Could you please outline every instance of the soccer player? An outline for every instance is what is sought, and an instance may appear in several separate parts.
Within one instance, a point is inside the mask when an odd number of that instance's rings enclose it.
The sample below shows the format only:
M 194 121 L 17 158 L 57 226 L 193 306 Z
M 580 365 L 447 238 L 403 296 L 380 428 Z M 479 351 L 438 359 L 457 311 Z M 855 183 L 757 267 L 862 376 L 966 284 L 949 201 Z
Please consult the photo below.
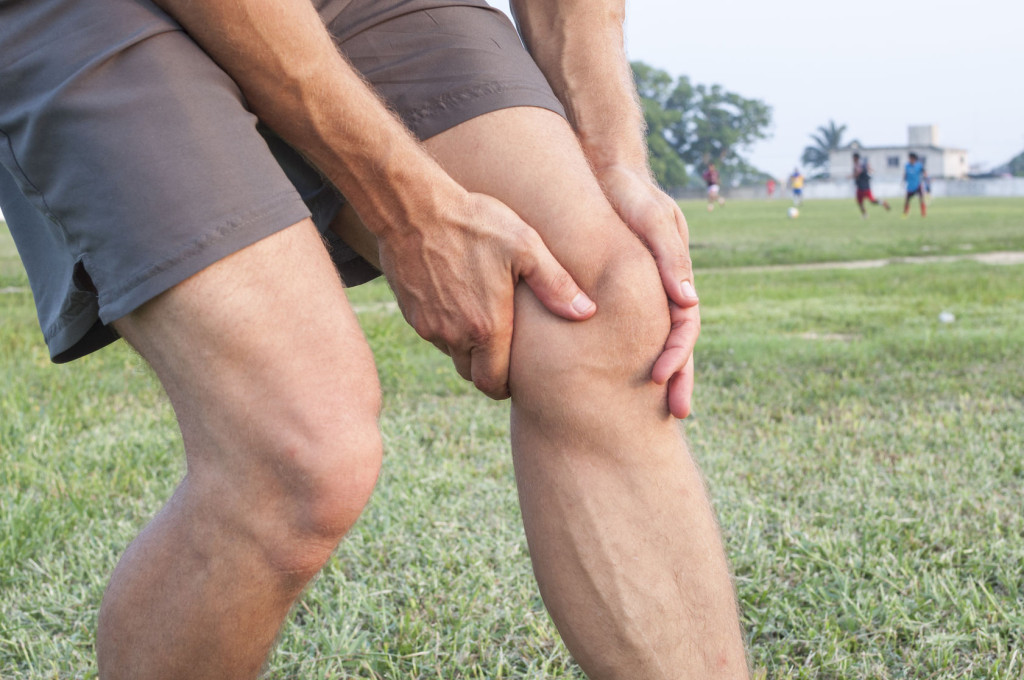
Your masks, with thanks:
M 720 196 L 719 173 L 713 161 L 709 162 L 707 167 L 701 176 L 707 184 L 707 198 L 708 202 L 707 209 L 709 212 L 714 210 L 716 203 L 724 206 L 725 202 L 724 198 Z
M 927 179 L 927 175 L 922 162 L 915 152 L 909 152 L 909 162 L 906 164 L 903 178 L 906 185 L 906 197 L 903 212 L 905 218 L 908 214 L 912 197 L 917 195 L 920 205 L 921 217 L 926 217 L 926 203 L 924 195 L 924 184 Z
M 788 179 L 788 184 L 792 191 L 794 206 L 800 206 L 802 203 L 802 197 L 805 178 L 798 168 L 794 168 L 793 172 Z
M 859 153 L 853 153 L 853 173 L 856 189 L 856 199 L 862 218 L 867 219 L 867 212 L 863 202 L 866 200 L 873 205 L 880 205 L 884 207 L 887 212 L 892 208 L 886 200 L 880 201 L 875 198 L 872 193 L 870 181 L 871 180 L 870 167 L 866 159 L 861 159 Z
M 96 646 L 101 680 L 249 680 L 257 676 L 290 609 L 359 516 L 372 492 L 382 461 L 379 377 L 344 287 L 383 273 L 414 330 L 451 357 L 458 373 L 491 398 L 511 398 L 511 446 L 530 556 L 544 603 L 573 656 L 590 677 L 609 679 L 746 678 L 747 670 L 735 600 L 720 536 L 701 476 L 675 419 L 690 412 L 699 308 L 690 265 L 687 225 L 678 205 L 652 182 L 640 111 L 623 47 L 623 0 L 512 0 L 519 29 L 482 0 L 12 0 L 0 3 L 0 201 L 27 271 L 52 360 L 70 361 L 123 337 L 149 363 L 170 398 L 183 438 L 187 473 L 168 502 L 124 552 L 102 600 Z

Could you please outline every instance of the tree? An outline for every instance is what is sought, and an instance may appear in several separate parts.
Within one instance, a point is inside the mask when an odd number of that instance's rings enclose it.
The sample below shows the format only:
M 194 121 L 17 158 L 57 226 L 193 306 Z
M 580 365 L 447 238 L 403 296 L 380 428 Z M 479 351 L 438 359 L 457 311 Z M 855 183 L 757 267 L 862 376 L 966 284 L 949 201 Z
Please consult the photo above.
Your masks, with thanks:
M 827 126 L 818 126 L 818 134 L 810 135 L 815 144 L 805 147 L 800 161 L 807 167 L 819 170 L 813 178 L 829 178 L 829 152 L 842 147 L 842 137 L 847 127 L 846 125 L 837 126 L 835 122 L 830 120 Z
M 1008 167 L 1011 174 L 1016 177 L 1024 177 L 1024 152 L 1022 152 L 1009 161 Z
M 738 181 L 758 181 L 767 176 L 749 165 L 741 155 L 742 151 L 757 140 L 766 138 L 771 119 L 771 108 L 760 100 L 744 98 L 719 86 L 693 85 L 687 76 L 681 76 L 674 83 L 669 73 L 640 62 L 633 62 L 632 67 L 648 130 L 647 138 L 652 168 L 659 183 L 666 188 L 683 187 L 710 161 L 716 162 L 723 183 Z

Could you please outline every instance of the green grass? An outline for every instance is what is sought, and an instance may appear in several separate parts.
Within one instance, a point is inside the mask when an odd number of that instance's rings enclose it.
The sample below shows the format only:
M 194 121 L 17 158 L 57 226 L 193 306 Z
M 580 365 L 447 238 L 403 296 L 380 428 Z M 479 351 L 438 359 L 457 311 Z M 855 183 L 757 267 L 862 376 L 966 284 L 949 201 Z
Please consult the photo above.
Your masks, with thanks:
M 1024 265 L 994 266 L 965 261 L 851 270 L 746 270 L 751 265 L 1024 249 L 1024 200 L 942 199 L 926 220 L 876 212 L 862 222 L 852 202 L 808 202 L 797 221 L 785 218 L 786 202 L 733 202 L 709 215 L 700 203 L 687 204 L 703 308 L 695 414 L 684 424 L 709 484 L 732 560 L 753 667 L 767 678 L 1020 678 L 1024 673 L 1024 349 Z M 382 425 L 387 451 L 384 472 L 367 512 L 296 610 L 266 673 L 271 678 L 581 678 L 543 610 L 533 582 L 521 529 L 507 442 L 507 405 L 482 399 L 454 374 L 445 357 L 418 340 L 390 306 L 387 288 L 375 284 L 351 291 L 379 363 L 386 401 Z M 173 415 L 149 371 L 120 344 L 67 366 L 51 366 L 39 338 L 30 296 L 7 233 L 0 233 L 0 562 L 0 678 L 93 678 L 92 635 L 105 580 L 127 542 L 168 495 L 184 470 Z M 951 325 L 937 320 L 943 310 L 956 315 Z
M 683 203 L 691 228 L 691 254 L 697 266 L 706 268 L 839 261 L 907 256 L 1014 250 L 1024 252 L 1024 231 L 1021 227 L 1021 199 L 1001 198 L 943 199 L 934 200 L 928 219 L 919 219 L 916 200 L 907 219 L 901 218 L 902 204 L 894 200 L 892 212 L 886 213 L 880 207 L 868 206 L 870 219 L 860 220 L 855 201 L 810 201 L 801 206 L 799 219 L 788 219 L 786 210 L 791 204 L 788 200 L 732 202 L 710 214 L 706 212 L 705 203 L 695 201 Z

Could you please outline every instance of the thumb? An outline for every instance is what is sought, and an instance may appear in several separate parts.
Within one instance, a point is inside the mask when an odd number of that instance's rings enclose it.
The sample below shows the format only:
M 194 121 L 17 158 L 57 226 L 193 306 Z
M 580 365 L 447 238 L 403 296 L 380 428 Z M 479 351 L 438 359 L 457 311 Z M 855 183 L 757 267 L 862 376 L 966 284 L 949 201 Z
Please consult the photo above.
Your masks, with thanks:
M 512 264 L 513 272 L 528 285 L 541 303 L 551 312 L 565 319 L 575 321 L 589 319 L 596 311 L 596 305 L 577 284 L 565 268 L 557 261 L 537 234 L 531 229 L 526 240 L 526 246 L 514 256 Z

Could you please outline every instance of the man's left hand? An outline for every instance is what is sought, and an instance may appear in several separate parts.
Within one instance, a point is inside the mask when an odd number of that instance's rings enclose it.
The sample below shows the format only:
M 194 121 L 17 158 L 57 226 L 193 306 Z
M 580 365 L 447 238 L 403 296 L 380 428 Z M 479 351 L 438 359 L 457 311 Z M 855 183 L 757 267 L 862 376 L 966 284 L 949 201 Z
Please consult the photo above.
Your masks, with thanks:
M 677 203 L 657 187 L 648 174 L 623 166 L 610 166 L 597 172 L 597 176 L 606 194 L 621 218 L 649 247 L 655 259 L 669 302 L 671 328 L 663 351 L 652 369 L 652 379 L 655 384 L 668 384 L 668 407 L 673 416 L 683 419 L 690 414 L 694 377 L 693 350 L 700 331 L 699 301 L 696 293 L 689 250 L 688 225 Z

